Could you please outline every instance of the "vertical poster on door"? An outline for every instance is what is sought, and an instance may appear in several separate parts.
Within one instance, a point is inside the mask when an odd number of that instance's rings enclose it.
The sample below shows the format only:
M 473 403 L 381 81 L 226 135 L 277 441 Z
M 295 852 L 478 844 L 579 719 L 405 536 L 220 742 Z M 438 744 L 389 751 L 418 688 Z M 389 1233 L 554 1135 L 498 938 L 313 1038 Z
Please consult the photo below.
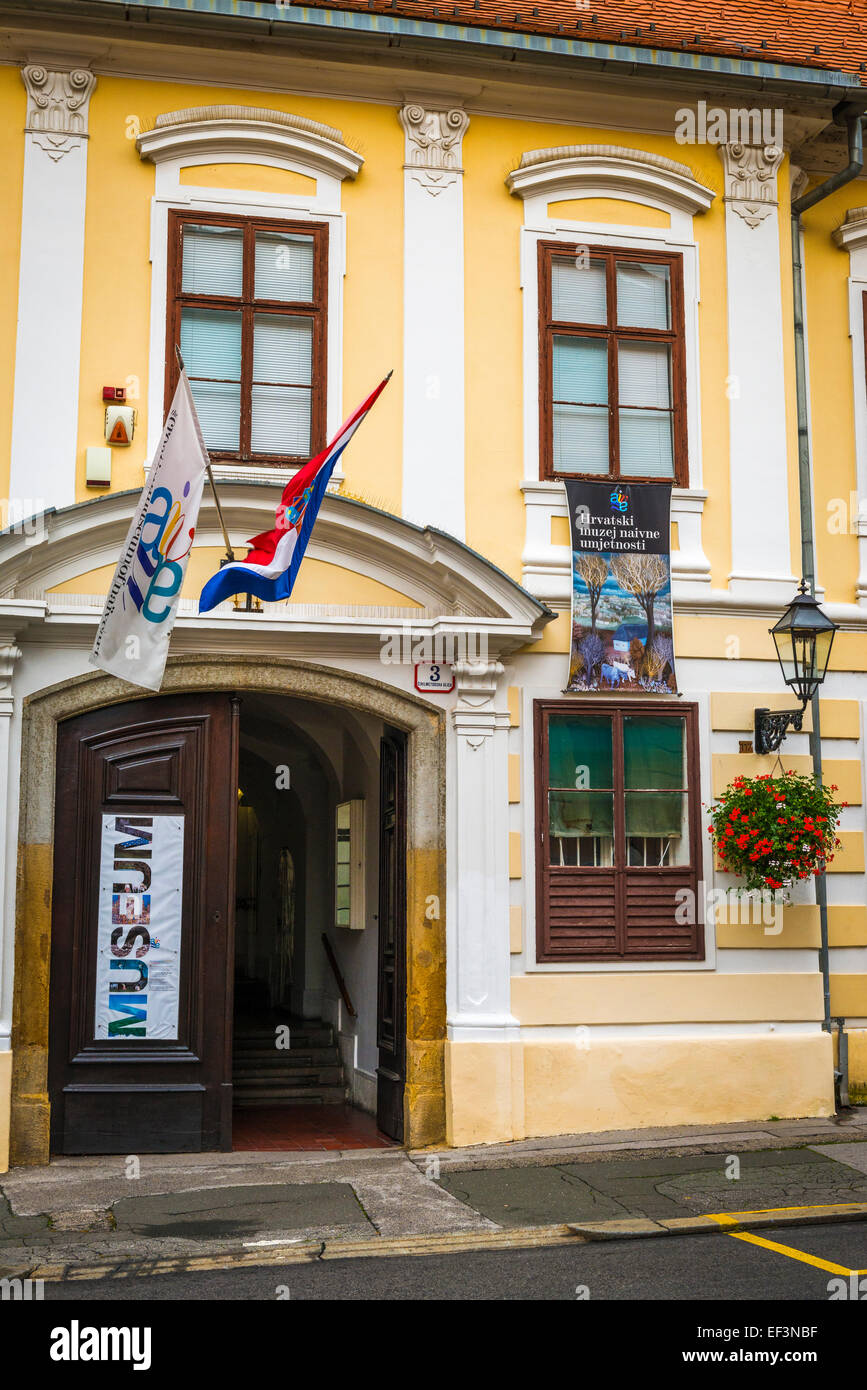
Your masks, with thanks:
M 565 482 L 570 520 L 572 556 L 572 620 L 568 693 L 610 690 L 665 694 L 676 693 L 670 569 L 670 485 L 657 483 L 619 484 L 570 480 Z
M 183 815 L 103 815 L 101 848 L 96 971 L 95 1032 L 96 1039 L 178 1039 L 178 1030 L 184 830 Z

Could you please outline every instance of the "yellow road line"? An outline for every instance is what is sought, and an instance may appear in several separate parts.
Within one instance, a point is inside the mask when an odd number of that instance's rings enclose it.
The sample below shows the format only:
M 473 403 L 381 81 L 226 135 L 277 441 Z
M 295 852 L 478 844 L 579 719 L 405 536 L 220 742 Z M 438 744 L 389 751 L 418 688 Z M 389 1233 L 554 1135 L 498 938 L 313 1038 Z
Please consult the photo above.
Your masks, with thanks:
M 842 1203 L 838 1204 L 811 1204 L 787 1207 L 766 1209 L 751 1209 L 746 1211 L 708 1214 L 708 1218 L 722 1225 L 737 1224 L 742 1218 L 794 1212 L 814 1212 L 823 1213 L 847 1209 L 853 1207 L 861 1208 L 863 1204 Z
M 757 1235 L 741 1232 L 727 1232 L 731 1237 L 775 1252 L 834 1274 L 845 1276 L 867 1273 L 863 1270 L 853 1270 Z M 817 1208 L 806 1206 L 759 1210 L 750 1212 L 712 1214 L 710 1218 L 722 1226 L 737 1224 L 739 1217 L 813 1210 Z M 829 1211 L 849 1204 L 835 1204 L 824 1208 Z
M 816 1267 L 830 1273 L 847 1277 L 852 1274 L 859 1274 L 865 1271 L 853 1271 L 848 1268 L 753 1234 L 730 1232 L 730 1237 L 771 1250 L 793 1259 Z

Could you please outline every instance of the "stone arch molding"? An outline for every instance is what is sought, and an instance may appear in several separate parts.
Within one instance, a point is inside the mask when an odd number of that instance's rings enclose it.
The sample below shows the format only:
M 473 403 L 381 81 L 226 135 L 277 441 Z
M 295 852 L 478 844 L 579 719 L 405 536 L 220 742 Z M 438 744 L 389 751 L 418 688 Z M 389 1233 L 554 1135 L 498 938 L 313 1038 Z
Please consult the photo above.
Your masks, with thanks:
M 355 653 L 379 651 L 384 630 L 399 632 L 410 614 L 435 632 L 484 630 L 493 656 L 505 654 L 538 637 L 553 614 L 508 576 L 457 539 L 432 528 L 425 528 L 335 492 L 325 496 L 307 552 L 310 557 L 370 578 L 407 597 L 405 606 L 370 614 L 366 625 L 351 599 L 351 579 L 347 577 L 347 603 L 328 613 L 311 612 L 301 605 L 274 605 L 268 610 L 274 647 L 287 630 L 312 635 L 317 618 L 327 619 L 328 653 L 351 640 Z M 26 611 L 28 627 L 55 613 L 65 612 L 67 624 L 75 613 L 83 630 L 94 627 L 103 599 L 47 592 L 90 571 L 117 564 L 140 493 L 136 490 L 112 494 L 41 515 L 0 535 L 0 620 L 7 612 L 13 629 Z M 230 535 L 236 543 L 273 526 L 275 486 L 237 479 L 221 482 L 220 496 Z M 223 631 L 238 648 L 261 641 L 264 624 L 250 624 L 227 609 L 199 616 L 195 600 L 182 600 L 172 643 L 172 651 L 198 650 L 206 630 Z M 223 549 L 222 535 L 212 492 L 206 487 L 199 516 L 195 545 Z
M 407 803 L 407 1076 L 405 1112 L 407 1142 L 411 1148 L 444 1141 L 445 1133 L 444 1045 L 446 1008 L 445 922 L 427 920 L 424 907 L 433 898 L 445 902 L 445 714 L 414 696 L 357 673 L 289 659 L 215 656 L 170 657 L 161 694 L 256 691 L 286 695 L 374 715 L 408 732 Z M 48 1085 L 49 997 L 57 728 L 60 722 L 96 709 L 143 698 L 160 700 L 111 676 L 94 672 L 39 691 L 25 701 L 22 725 L 21 798 L 16 919 L 13 1020 L 12 1163 L 41 1164 L 48 1161 L 50 1107 Z
M 141 158 L 162 166 L 169 165 L 177 167 L 218 161 L 264 163 L 286 168 L 338 186 L 331 190 L 332 198 L 344 178 L 355 178 L 363 167 L 364 159 L 346 143 L 340 130 L 310 119 L 274 109 L 226 105 L 188 108 L 159 115 L 153 127 L 139 134 L 135 145 Z
M 715 196 L 714 191 L 699 183 L 686 165 L 654 153 L 625 147 L 592 144 L 557 147 L 528 151 L 523 155 L 519 166 L 507 176 L 506 183 L 511 193 L 525 201 L 525 224 L 546 219 L 549 202 L 596 197 L 610 197 L 644 204 L 680 217 L 690 218 L 709 209 Z

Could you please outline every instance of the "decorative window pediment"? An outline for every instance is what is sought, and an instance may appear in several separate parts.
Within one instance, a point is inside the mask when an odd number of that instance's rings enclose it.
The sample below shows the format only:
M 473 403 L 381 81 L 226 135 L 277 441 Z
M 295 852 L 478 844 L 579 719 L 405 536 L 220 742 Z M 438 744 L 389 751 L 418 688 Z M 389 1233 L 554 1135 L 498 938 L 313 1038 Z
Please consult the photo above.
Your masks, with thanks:
M 867 244 L 867 207 L 862 206 L 848 209 L 845 219 L 833 233 L 833 239 L 840 248 L 851 251 L 856 250 L 861 251 Z
M 282 159 L 291 165 L 334 179 L 355 178 L 363 165 L 363 157 L 344 143 L 342 131 L 312 120 L 272 109 L 240 106 L 217 105 L 189 108 L 159 115 L 152 129 L 139 134 L 136 143 L 141 158 L 159 164 L 169 160 L 230 159 L 236 157 Z
M 692 215 L 709 210 L 715 196 L 714 192 L 697 181 L 688 167 L 664 156 L 624 147 L 593 144 L 556 147 L 525 152 L 518 167 L 507 176 L 506 182 L 510 192 L 527 200 L 538 200 L 545 203 L 569 197 L 608 195 L 675 209 Z

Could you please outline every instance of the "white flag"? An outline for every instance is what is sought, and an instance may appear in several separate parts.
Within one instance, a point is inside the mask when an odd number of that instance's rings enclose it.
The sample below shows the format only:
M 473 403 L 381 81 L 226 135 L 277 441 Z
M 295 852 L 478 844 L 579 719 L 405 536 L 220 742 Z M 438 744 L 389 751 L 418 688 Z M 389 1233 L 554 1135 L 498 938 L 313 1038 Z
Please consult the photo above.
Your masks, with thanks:
M 208 457 L 186 374 L 182 369 L 160 443 L 110 587 L 89 663 L 130 682 L 154 690 L 160 690 L 179 598 L 198 519 Z

